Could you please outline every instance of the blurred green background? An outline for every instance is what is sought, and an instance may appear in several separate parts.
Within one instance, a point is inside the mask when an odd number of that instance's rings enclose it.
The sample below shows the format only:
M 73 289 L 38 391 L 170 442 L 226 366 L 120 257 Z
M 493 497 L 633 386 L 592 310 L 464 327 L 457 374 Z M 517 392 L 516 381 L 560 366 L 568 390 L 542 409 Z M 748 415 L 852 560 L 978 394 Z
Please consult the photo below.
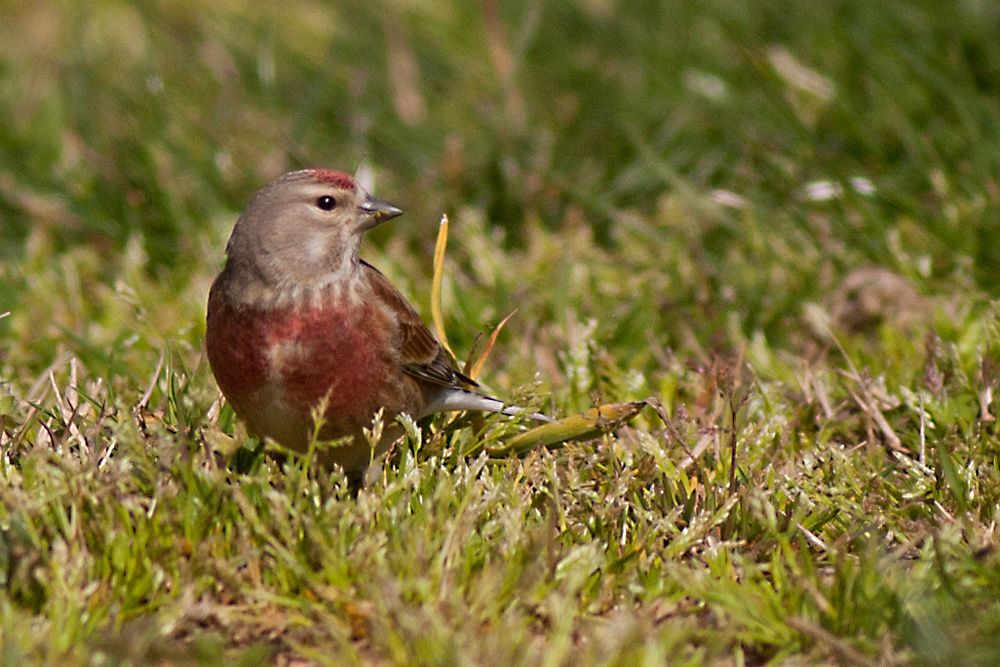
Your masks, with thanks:
M 18 259 L 31 232 L 46 231 L 59 251 L 83 243 L 111 253 L 140 238 L 151 269 L 184 279 L 182 265 L 203 232 L 218 216 L 238 211 L 254 189 L 288 168 L 323 164 L 353 170 L 363 161 L 375 169 L 378 190 L 407 207 L 406 230 L 418 239 L 432 234 L 439 214 L 467 206 L 481 210 L 510 246 L 521 244 L 526 226 L 562 227 L 578 217 L 610 248 L 633 219 L 655 217 L 666 196 L 728 191 L 745 199 L 744 214 L 696 209 L 687 221 L 704 252 L 716 258 L 747 242 L 743 216 L 766 218 L 764 246 L 804 236 L 814 245 L 847 244 L 828 253 L 835 264 L 892 263 L 894 231 L 906 230 L 898 246 L 929 256 L 926 278 L 945 277 L 971 259 L 979 287 L 998 294 L 997 205 L 1000 50 L 996 49 L 1000 6 L 991 2 L 651 2 L 614 0 L 452 3 L 429 1 L 286 2 L 279 8 L 248 2 L 4 2 L 0 37 L 0 240 L 4 259 Z M 803 187 L 819 179 L 846 183 L 853 176 L 871 180 L 876 197 L 848 196 L 820 208 L 802 200 Z M 808 217 L 817 207 L 830 222 L 820 230 Z M 781 261 L 766 247 L 762 259 Z

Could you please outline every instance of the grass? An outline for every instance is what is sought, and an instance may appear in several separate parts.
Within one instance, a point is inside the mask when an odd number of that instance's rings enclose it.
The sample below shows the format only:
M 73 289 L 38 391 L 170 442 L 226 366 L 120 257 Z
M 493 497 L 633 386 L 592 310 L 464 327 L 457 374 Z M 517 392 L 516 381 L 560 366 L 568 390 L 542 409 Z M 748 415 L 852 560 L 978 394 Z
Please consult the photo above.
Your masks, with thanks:
M 0 43 L 0 661 L 4 664 L 154 665 L 363 664 L 981 665 L 999 661 L 1000 587 L 997 391 L 1000 380 L 1000 260 L 997 7 L 980 2 L 682 3 L 604 1 L 529 3 L 290 2 L 273 9 L 245 2 L 4 3 Z M 254 189 L 287 169 L 309 164 L 356 169 L 408 215 L 373 233 L 362 253 L 398 285 L 430 322 L 434 243 L 441 214 L 452 219 L 440 290 L 442 322 L 460 359 L 513 310 L 480 377 L 495 393 L 564 417 L 607 403 L 647 401 L 639 415 L 600 438 L 511 454 L 504 446 L 521 428 L 515 419 L 435 420 L 412 431 L 374 485 L 354 497 L 341 474 L 264 456 L 220 398 L 203 354 L 204 302 L 232 223 Z

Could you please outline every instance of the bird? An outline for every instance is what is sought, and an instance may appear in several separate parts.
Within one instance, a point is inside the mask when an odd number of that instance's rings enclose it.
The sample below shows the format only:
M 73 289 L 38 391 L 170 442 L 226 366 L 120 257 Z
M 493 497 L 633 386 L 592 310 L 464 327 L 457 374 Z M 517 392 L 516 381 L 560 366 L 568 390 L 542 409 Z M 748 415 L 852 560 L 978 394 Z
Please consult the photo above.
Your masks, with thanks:
M 225 264 L 210 288 L 207 309 L 205 343 L 209 364 L 223 396 L 235 412 L 261 440 L 268 438 L 295 452 L 306 453 L 312 440 L 346 442 L 316 450 L 325 466 L 340 465 L 350 478 L 362 476 L 375 458 L 386 451 L 402 430 L 392 423 L 400 413 L 418 419 L 433 413 L 464 410 L 518 414 L 522 409 L 478 391 L 478 383 L 454 367 L 443 347 L 399 290 L 377 269 L 358 255 L 366 231 L 402 214 L 402 210 L 368 193 L 353 177 L 341 171 L 320 168 L 291 171 L 260 188 L 237 219 L 227 244 Z M 380 410 L 386 431 L 374 448 L 364 433 Z

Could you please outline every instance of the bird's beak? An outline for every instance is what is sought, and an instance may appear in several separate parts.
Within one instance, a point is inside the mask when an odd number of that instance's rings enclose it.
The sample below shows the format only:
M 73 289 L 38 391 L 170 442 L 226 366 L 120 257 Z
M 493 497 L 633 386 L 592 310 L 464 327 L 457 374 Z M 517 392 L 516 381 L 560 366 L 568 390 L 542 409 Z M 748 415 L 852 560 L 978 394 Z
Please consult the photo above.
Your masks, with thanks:
M 390 219 L 400 215 L 404 212 L 397 207 L 392 205 L 369 194 L 359 208 L 366 214 L 367 219 L 362 226 L 362 230 L 368 230 Z

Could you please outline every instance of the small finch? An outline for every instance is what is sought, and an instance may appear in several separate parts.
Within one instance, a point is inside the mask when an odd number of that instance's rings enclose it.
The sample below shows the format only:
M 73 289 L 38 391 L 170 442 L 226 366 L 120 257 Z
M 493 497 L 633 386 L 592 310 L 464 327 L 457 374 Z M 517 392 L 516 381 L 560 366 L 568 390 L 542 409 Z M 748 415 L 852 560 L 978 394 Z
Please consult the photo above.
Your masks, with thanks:
M 454 368 L 440 344 L 405 298 L 379 271 L 358 256 L 363 233 L 403 211 L 366 193 L 349 175 L 338 171 L 315 169 L 286 173 L 257 192 L 237 221 L 227 245 L 227 263 L 212 285 L 207 306 L 206 348 L 210 365 L 222 392 L 235 411 L 260 438 L 269 437 L 293 451 L 305 452 L 315 431 L 314 410 L 324 405 L 319 434 L 321 441 L 353 436 L 349 444 L 321 449 L 324 463 L 341 465 L 350 476 L 365 472 L 373 453 L 362 432 L 381 408 L 386 425 L 403 412 L 417 419 L 435 412 L 467 410 L 515 413 L 520 410 L 471 390 L 477 383 Z M 374 454 L 387 450 L 398 431 L 389 429 Z

